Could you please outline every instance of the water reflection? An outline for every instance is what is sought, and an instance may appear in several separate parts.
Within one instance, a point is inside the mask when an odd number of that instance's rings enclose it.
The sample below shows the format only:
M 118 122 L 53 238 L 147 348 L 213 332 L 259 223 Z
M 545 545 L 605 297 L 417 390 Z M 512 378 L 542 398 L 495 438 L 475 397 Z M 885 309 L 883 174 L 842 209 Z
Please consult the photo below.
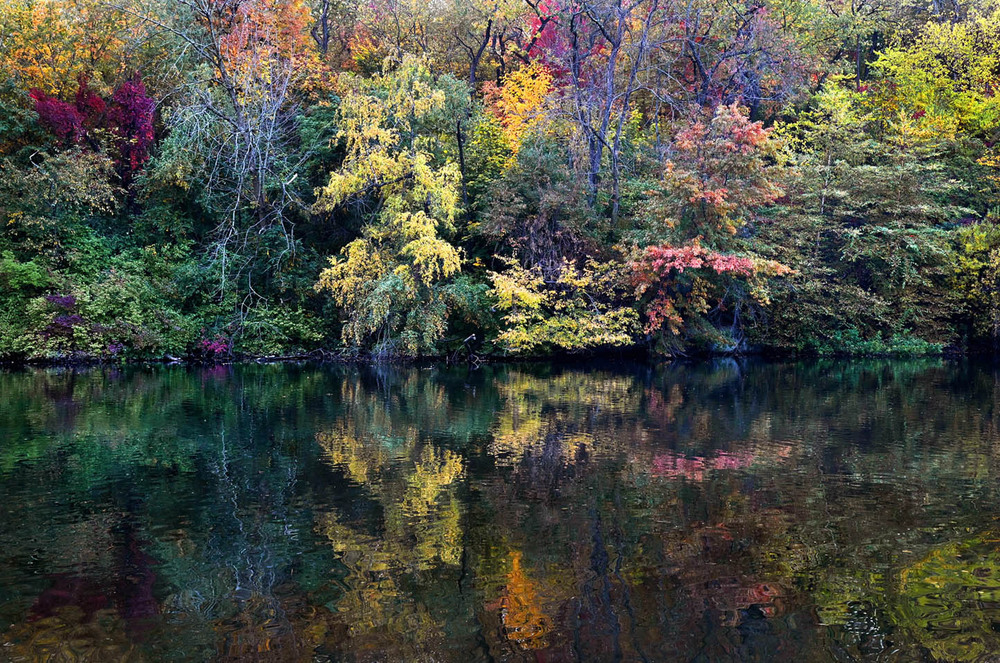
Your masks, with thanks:
M 988 660 L 1000 647 L 1000 431 L 997 427 L 998 375 L 993 369 L 940 361 L 771 363 L 729 361 L 702 365 L 563 367 L 540 365 L 452 369 L 304 366 L 0 372 L 0 652 L 9 660 L 350 660 L 715 661 Z

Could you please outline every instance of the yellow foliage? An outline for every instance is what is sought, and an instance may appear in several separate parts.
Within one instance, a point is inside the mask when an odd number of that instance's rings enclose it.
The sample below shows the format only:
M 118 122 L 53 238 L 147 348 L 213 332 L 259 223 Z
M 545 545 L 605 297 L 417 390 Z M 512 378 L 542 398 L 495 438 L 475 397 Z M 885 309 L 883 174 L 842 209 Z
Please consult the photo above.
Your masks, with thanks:
M 493 285 L 492 293 L 497 300 L 499 308 L 503 310 L 511 310 L 521 307 L 533 310 L 538 309 L 549 300 L 551 294 L 544 291 L 544 280 L 539 269 L 527 270 L 519 267 L 515 260 L 507 260 L 508 269 L 504 272 L 489 274 Z
M 138 28 L 130 24 L 124 15 L 95 0 L 0 0 L 0 75 L 13 77 L 23 89 L 38 89 L 50 95 L 64 95 L 73 92 L 81 75 L 99 74 L 99 83 L 109 84 L 116 75 L 122 73 L 129 60 L 125 55 L 129 41 L 136 38 Z
M 617 303 L 624 293 L 626 281 L 622 266 L 614 263 L 599 264 L 590 259 L 582 270 L 565 261 L 548 280 L 539 268 L 525 269 L 512 260 L 507 260 L 508 268 L 502 273 L 489 272 L 492 285 L 491 294 L 498 302 L 497 308 L 504 312 L 505 327 L 497 340 L 512 353 L 530 353 L 546 346 L 569 350 L 626 345 L 631 343 L 638 328 L 638 313 L 629 306 Z
M 409 258 L 421 281 L 428 287 L 438 280 L 446 278 L 459 271 L 461 260 L 459 252 L 454 246 L 436 236 L 424 235 L 406 244 L 401 251 L 401 255 Z
M 359 239 L 348 244 L 341 252 L 340 256 L 330 258 L 330 266 L 321 272 L 317 288 L 330 291 L 341 306 L 348 307 L 354 306 L 366 285 L 384 276 L 388 271 L 390 264 L 369 240 Z
M 317 529 L 327 537 L 349 572 L 344 581 L 345 595 L 337 603 L 338 618 L 346 624 L 350 638 L 368 639 L 386 631 L 397 633 L 404 629 L 416 641 L 427 641 L 440 636 L 440 625 L 433 620 L 421 600 L 405 589 L 404 576 L 446 566 L 456 567 L 461 563 L 463 535 L 461 513 L 455 491 L 465 475 L 464 463 L 460 456 L 449 450 L 422 443 L 417 428 L 409 426 L 394 436 L 372 434 L 377 425 L 392 427 L 387 421 L 344 422 L 336 428 L 316 435 L 330 463 L 345 473 L 383 507 L 384 527 L 376 541 L 364 526 L 358 527 L 332 511 L 318 517 Z
M 985 166 L 991 169 L 987 176 L 996 186 L 1000 186 L 1000 152 L 995 145 L 988 149 L 987 153 L 980 157 L 977 161 L 980 165 Z
M 381 212 L 363 231 L 364 237 L 349 244 L 321 275 L 316 290 L 328 290 L 348 316 L 343 337 L 355 346 L 363 345 L 367 337 L 379 333 L 385 342 L 400 326 L 406 351 L 414 354 L 427 351 L 444 332 L 446 308 L 437 286 L 461 270 L 461 252 L 442 236 L 453 231 L 460 208 L 461 173 L 455 162 L 441 162 L 435 155 L 440 138 L 427 129 L 449 111 L 447 89 L 434 79 L 425 60 L 406 55 L 396 68 L 388 61 L 384 73 L 368 80 L 349 74 L 341 75 L 341 127 L 338 138 L 346 144 L 346 155 L 340 170 L 331 174 L 328 185 L 318 191 L 317 209 L 329 211 L 355 197 L 373 197 L 381 202 Z
M 553 91 L 553 74 L 542 63 L 534 62 L 527 66 L 512 72 L 504 77 L 502 85 L 498 87 L 493 83 L 484 84 L 484 95 L 488 108 L 500 124 L 511 151 L 508 165 L 513 163 L 526 135 L 545 121 L 548 95 Z
M 975 12 L 968 20 L 959 22 L 926 22 L 913 43 L 905 47 L 891 48 L 883 52 L 875 66 L 888 79 L 865 89 L 868 104 L 881 118 L 890 130 L 909 144 L 936 139 L 953 139 L 958 131 L 977 133 L 993 130 L 1000 125 L 1000 102 L 994 93 L 1000 83 L 1000 31 L 997 27 L 1000 13 L 976 16 Z

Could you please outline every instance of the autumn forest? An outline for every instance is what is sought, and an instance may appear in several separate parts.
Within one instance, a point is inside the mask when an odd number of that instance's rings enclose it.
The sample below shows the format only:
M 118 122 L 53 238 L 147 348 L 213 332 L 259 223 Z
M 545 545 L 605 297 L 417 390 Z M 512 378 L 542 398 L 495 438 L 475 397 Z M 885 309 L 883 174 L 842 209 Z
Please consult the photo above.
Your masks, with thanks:
M 804 355 L 982 353 L 1000 345 L 1000 2 L 981 0 L 435 0 L 0 0 L 0 360 L 45 361 L 314 356 L 431 357 L 566 355 L 621 349 L 671 357 L 758 352 Z

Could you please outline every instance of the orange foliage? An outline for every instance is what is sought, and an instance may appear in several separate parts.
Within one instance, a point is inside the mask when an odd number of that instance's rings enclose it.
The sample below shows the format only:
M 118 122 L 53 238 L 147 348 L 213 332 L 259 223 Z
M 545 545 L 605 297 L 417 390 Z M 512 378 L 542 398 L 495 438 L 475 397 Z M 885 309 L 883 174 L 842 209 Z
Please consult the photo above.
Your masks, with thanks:
M 298 88 L 308 90 L 324 85 L 318 55 L 309 36 L 308 27 L 312 22 L 311 12 L 303 0 L 243 0 L 227 11 L 232 27 L 219 41 L 221 55 L 228 74 L 241 93 L 249 97 L 259 93 L 260 88 L 280 83 L 290 73 Z
M 553 89 L 553 75 L 547 67 L 536 62 L 524 68 L 513 72 L 505 76 L 502 87 L 488 81 L 483 86 L 484 99 L 487 109 L 500 124 L 513 156 L 519 151 L 523 139 L 529 131 L 541 124 L 544 118 L 545 103 L 549 94 Z
M 511 569 L 507 576 L 506 594 L 501 601 L 502 617 L 507 637 L 527 649 L 539 649 L 547 646 L 546 635 L 551 631 L 552 625 L 551 619 L 542 609 L 540 596 L 535 585 L 522 568 L 521 562 L 522 554 L 515 550 L 511 555 Z
M 771 131 L 758 122 L 751 122 L 744 109 L 737 104 L 717 108 L 711 120 L 707 122 L 699 116 L 678 132 L 675 139 L 676 156 L 666 164 L 665 182 L 672 191 L 679 207 L 668 224 L 675 225 L 677 219 L 685 218 L 697 224 L 696 233 L 708 236 L 715 232 L 736 233 L 744 217 L 756 207 L 773 202 L 783 193 L 771 176 L 771 162 L 778 156 L 778 146 L 771 136 Z
M 37 89 L 47 94 L 64 95 L 75 89 L 80 76 L 97 74 L 97 80 L 109 85 L 126 67 L 125 49 L 135 27 L 130 25 L 125 16 L 91 0 L 35 0 L 27 2 L 3 2 L 0 6 L 0 73 L 13 77 L 25 89 Z

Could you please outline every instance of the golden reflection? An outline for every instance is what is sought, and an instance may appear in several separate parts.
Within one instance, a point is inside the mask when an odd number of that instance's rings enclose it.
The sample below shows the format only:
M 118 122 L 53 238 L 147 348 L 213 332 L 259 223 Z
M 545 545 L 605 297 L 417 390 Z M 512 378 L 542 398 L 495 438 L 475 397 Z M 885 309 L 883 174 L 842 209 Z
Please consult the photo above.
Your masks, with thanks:
M 326 609 L 309 606 L 299 598 L 287 598 L 274 605 L 258 596 L 247 601 L 240 612 L 231 618 L 216 621 L 213 626 L 217 636 L 215 648 L 218 653 L 217 660 L 237 662 L 251 660 L 263 660 L 281 662 L 303 662 L 312 660 L 314 650 L 323 644 L 330 630 L 333 615 Z
M 455 491 L 465 475 L 464 460 L 452 451 L 421 442 L 417 429 L 412 427 L 400 435 L 391 437 L 357 436 L 349 423 L 316 436 L 330 461 L 366 490 L 371 498 L 382 505 L 382 530 L 372 534 L 360 524 L 346 522 L 341 514 L 331 511 L 318 517 L 317 528 L 331 543 L 350 573 L 343 583 L 345 594 L 336 604 L 337 620 L 347 627 L 347 637 L 369 643 L 377 649 L 386 645 L 398 653 L 399 636 L 419 648 L 443 636 L 443 625 L 433 619 L 427 606 L 410 592 L 407 580 L 417 574 L 430 573 L 440 568 L 459 566 L 462 554 L 462 532 L 460 503 Z
M 497 412 L 491 431 L 492 439 L 489 450 L 500 465 L 516 465 L 523 457 L 540 455 L 543 451 L 558 458 L 564 463 L 573 463 L 580 450 L 593 451 L 597 440 L 593 433 L 600 429 L 602 442 L 615 440 L 618 418 L 639 408 L 643 391 L 631 377 L 600 374 L 565 373 L 540 378 L 527 373 L 515 372 L 496 386 L 505 406 Z
M 385 446 L 377 444 L 364 444 L 355 433 L 353 421 L 338 421 L 336 428 L 316 434 L 317 440 L 326 453 L 331 463 L 343 469 L 352 481 L 362 485 L 369 485 L 377 481 L 377 477 L 373 474 L 388 463 L 390 457 Z
M 507 574 L 505 587 L 500 602 L 501 618 L 506 636 L 525 649 L 542 649 L 548 645 L 546 636 L 552 629 L 552 619 L 542 608 L 538 588 L 522 567 L 522 553 L 514 550 L 510 556 L 510 570 Z
M 3 636 L 3 660 L 45 663 L 59 663 L 84 660 L 97 661 L 112 661 L 139 660 L 135 645 L 130 642 L 123 622 L 113 609 L 103 609 L 89 616 L 80 606 L 70 605 L 56 608 L 51 615 L 13 625 Z

